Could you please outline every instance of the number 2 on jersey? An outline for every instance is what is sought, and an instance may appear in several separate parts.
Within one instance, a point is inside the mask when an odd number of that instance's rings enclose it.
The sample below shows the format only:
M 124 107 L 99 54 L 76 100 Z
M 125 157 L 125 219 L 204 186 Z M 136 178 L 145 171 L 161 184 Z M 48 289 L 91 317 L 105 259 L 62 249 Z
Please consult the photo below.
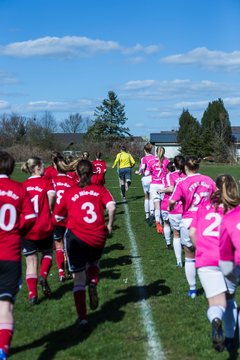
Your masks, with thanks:
M 214 221 L 204 230 L 203 235 L 205 236 L 209 236 L 218 237 L 219 233 L 219 227 L 221 222 L 221 218 L 222 218 L 220 214 L 216 213 L 210 213 L 206 215 L 205 219 L 208 220 L 214 219 Z

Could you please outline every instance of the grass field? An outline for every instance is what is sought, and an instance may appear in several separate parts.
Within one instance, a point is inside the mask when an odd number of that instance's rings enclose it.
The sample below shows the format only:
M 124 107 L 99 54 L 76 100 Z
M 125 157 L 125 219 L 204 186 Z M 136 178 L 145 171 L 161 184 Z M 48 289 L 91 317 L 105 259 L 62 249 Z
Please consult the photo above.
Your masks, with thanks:
M 154 227 L 150 228 L 144 223 L 143 194 L 140 181 L 140 177 L 133 175 L 133 183 L 128 193 L 128 204 L 122 204 L 116 170 L 108 169 L 107 174 L 107 185 L 117 201 L 117 210 L 113 236 L 108 239 L 101 263 L 101 280 L 99 284 L 100 307 L 95 311 L 89 311 L 90 329 L 83 334 L 75 328 L 76 315 L 71 291 L 73 282 L 69 281 L 62 285 L 58 283 L 55 261 L 49 279 L 53 294 L 51 299 L 47 300 L 40 295 L 40 304 L 31 308 L 27 301 L 27 293 L 25 281 L 16 301 L 15 312 L 15 332 L 12 344 L 11 360 L 41 360 L 45 359 L 74 360 L 108 360 L 179 359 L 189 360 L 228 359 L 228 353 L 217 354 L 211 347 L 211 329 L 206 317 L 207 303 L 198 281 L 198 288 L 201 294 L 194 300 L 187 298 L 186 293 L 188 288 L 183 269 L 176 268 L 174 253 L 166 249 L 163 238 L 157 234 Z M 209 166 L 201 169 L 203 173 L 207 174 L 214 178 L 221 173 L 232 173 L 239 181 L 240 175 L 239 167 Z M 17 168 L 13 178 L 20 180 L 24 179 Z M 140 279 L 136 275 L 140 268 L 142 272 Z M 159 350 L 159 345 L 163 349 L 164 357 Z M 149 333 L 149 317 L 151 329 Z

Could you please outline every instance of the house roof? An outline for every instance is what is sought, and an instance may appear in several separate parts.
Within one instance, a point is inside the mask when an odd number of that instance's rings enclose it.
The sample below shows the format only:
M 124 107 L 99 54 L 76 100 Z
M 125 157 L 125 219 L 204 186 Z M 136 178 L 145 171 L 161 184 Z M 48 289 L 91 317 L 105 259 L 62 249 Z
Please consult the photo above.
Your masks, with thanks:
M 150 142 L 154 144 L 155 143 L 159 143 L 176 144 L 177 142 L 177 132 L 175 131 L 163 131 L 159 133 L 151 133 L 150 136 Z

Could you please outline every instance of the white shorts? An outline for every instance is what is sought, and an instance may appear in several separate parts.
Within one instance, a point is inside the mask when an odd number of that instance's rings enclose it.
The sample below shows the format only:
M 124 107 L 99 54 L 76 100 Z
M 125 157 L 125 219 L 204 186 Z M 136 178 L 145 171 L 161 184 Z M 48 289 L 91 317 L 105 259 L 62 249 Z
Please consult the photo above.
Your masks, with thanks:
M 180 225 L 182 218 L 182 214 L 170 214 L 169 212 L 169 218 L 170 224 L 172 229 L 174 229 L 178 231 L 180 231 Z
M 165 221 L 169 220 L 169 215 L 168 211 L 163 210 L 162 212 L 161 210 L 161 216 L 164 222 Z
M 189 228 L 192 221 L 192 218 L 188 218 L 186 219 L 182 219 L 180 223 L 180 232 L 181 244 L 184 246 L 188 247 L 192 247 L 192 243 L 189 236 Z
M 155 201 L 159 201 L 163 199 L 164 195 L 164 193 L 159 194 L 157 191 L 160 190 L 164 189 L 164 185 L 162 184 L 150 184 L 150 194 L 151 198 L 155 203 Z
M 219 267 L 215 266 L 209 266 L 205 267 L 202 267 L 197 270 L 199 278 L 205 293 L 206 297 L 209 298 L 213 297 L 227 291 L 227 288 L 225 280 L 223 275 Z
M 143 176 L 141 179 L 143 190 L 145 194 L 150 192 L 150 186 L 152 178 L 152 176 L 150 175 L 146 176 Z

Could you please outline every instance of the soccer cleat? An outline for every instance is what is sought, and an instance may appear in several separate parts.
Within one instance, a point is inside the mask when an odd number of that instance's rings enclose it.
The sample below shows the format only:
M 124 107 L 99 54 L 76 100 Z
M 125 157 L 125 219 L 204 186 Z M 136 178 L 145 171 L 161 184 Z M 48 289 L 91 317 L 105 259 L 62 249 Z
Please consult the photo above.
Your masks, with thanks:
M 166 249 L 170 250 L 174 249 L 173 248 L 171 244 L 166 244 Z
M 0 360 L 7 360 L 7 356 L 8 357 L 6 353 L 3 349 L 0 349 Z
M 38 304 L 38 297 L 37 296 L 33 296 L 31 299 L 30 297 L 28 301 L 30 305 L 34 305 Z
M 221 352 L 224 350 L 225 346 L 225 342 L 223 334 L 222 326 L 222 322 L 219 318 L 215 318 L 212 322 L 212 340 L 213 346 L 216 351 Z
M 124 203 L 126 203 L 127 202 L 126 197 L 122 197 L 123 204 Z
M 156 222 L 156 229 L 157 233 L 162 234 L 164 234 L 164 231 L 162 226 L 160 222 Z
M 83 330 L 83 331 L 88 329 L 88 320 L 86 319 L 79 319 L 81 318 L 77 319 L 76 323 L 76 327 L 81 330 Z
M 60 283 L 62 283 L 66 281 L 66 279 L 65 275 L 60 275 L 59 278 Z
M 182 268 L 183 266 L 182 262 L 177 262 L 176 266 L 179 268 Z
M 230 353 L 234 353 L 233 352 L 235 349 L 234 338 L 227 338 L 226 336 L 225 341 L 225 346 L 226 350 Z
M 90 283 L 88 287 L 89 301 L 89 303 L 91 310 L 96 310 L 98 306 L 99 302 L 97 291 L 97 287 L 96 284 L 92 283 Z
M 155 219 L 153 214 L 152 213 L 149 217 L 149 218 L 148 222 L 147 222 L 149 226 L 152 226 L 154 222 Z
M 51 290 L 46 279 L 42 276 L 40 276 L 39 279 L 39 284 L 41 285 L 44 296 L 50 298 L 51 296 Z
M 195 299 L 197 295 L 197 290 L 193 289 L 195 290 L 192 290 L 190 289 L 187 294 L 187 296 L 191 298 L 191 299 Z

